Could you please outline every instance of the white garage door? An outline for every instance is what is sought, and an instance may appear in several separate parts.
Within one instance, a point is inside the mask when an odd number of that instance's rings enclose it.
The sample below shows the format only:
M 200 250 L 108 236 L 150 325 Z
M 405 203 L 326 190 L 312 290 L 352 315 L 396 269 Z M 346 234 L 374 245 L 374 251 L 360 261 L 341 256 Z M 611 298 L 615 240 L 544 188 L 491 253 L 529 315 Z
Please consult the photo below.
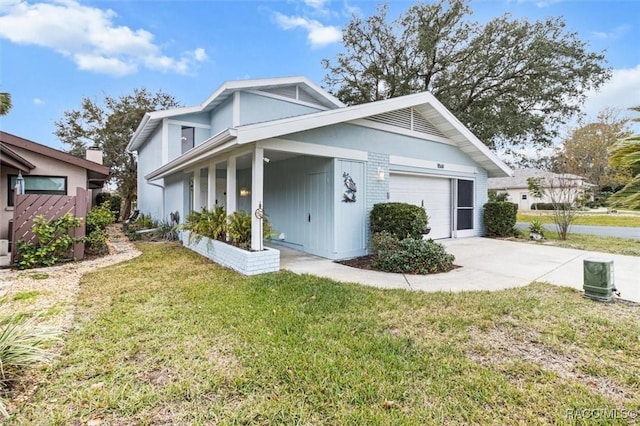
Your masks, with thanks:
M 424 202 L 424 206 L 429 217 L 429 225 L 431 229 L 429 237 L 435 239 L 449 238 L 451 235 L 452 223 L 451 225 L 452 210 L 451 183 L 450 179 L 418 176 L 412 175 L 391 174 L 390 179 L 390 201 L 395 202 L 403 202 L 421 206 Z

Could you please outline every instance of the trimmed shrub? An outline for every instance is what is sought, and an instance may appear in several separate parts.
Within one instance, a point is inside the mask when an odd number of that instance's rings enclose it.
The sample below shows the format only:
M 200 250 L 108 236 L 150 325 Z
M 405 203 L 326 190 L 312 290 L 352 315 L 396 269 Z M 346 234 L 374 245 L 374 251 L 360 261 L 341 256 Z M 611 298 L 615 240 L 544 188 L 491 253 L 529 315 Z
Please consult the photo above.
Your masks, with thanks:
M 370 216 L 371 229 L 372 233 L 388 232 L 400 239 L 408 237 L 417 238 L 421 238 L 422 234 L 426 232 L 428 224 L 428 219 L 427 214 L 424 208 L 406 203 L 389 202 L 385 203 L 375 204 L 372 209 Z
M 388 272 L 418 274 L 429 274 L 450 271 L 453 267 L 454 256 L 446 252 L 444 246 L 430 239 L 426 240 L 419 238 L 406 238 L 401 240 L 387 232 L 375 233 L 372 239 L 372 243 L 374 251 L 373 268 Z
M 517 204 L 508 202 L 489 202 L 484 205 L 484 221 L 486 233 L 488 236 L 495 237 L 505 237 L 512 236 L 516 222 L 517 208 Z
M 101 205 L 108 201 L 112 201 L 111 200 L 112 195 L 110 193 L 106 192 L 102 192 L 96 195 L 96 205 L 100 206 Z
M 531 209 L 534 210 L 555 210 L 554 204 L 552 203 L 544 203 L 540 202 L 542 203 L 536 203 L 532 204 Z M 558 203 L 559 209 L 560 210 L 567 210 L 571 209 L 571 205 L 568 203 Z

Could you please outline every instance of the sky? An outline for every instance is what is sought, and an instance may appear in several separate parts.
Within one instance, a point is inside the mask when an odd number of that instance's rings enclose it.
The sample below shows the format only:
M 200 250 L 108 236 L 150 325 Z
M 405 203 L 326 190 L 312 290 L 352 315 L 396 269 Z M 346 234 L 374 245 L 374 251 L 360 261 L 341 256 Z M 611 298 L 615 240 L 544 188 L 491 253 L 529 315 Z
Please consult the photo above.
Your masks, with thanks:
M 321 85 L 325 72 L 321 64 L 323 58 L 334 59 L 341 50 L 341 29 L 355 14 L 366 17 L 374 13 L 379 2 L 364 0 L 275 0 L 268 1 L 216 0 L 109 0 L 95 1 L 73 0 L 0 0 L 0 91 L 12 94 L 13 107 L 7 116 L 0 117 L 1 130 L 59 149 L 67 148 L 54 136 L 55 121 L 62 119 L 65 111 L 80 109 L 84 96 L 99 101 L 106 95 L 114 97 L 131 94 L 134 89 L 144 87 L 153 92 L 160 90 L 171 94 L 186 106 L 200 104 L 226 80 L 302 75 Z M 634 115 L 625 109 L 640 103 L 640 0 L 613 1 L 603 0 L 472 0 L 475 21 L 484 22 L 506 13 L 533 21 L 552 16 L 564 17 L 568 30 L 577 32 L 590 51 L 604 51 L 613 76 L 597 93 L 590 93 L 583 111 L 592 118 L 605 107 L 620 108 L 624 114 Z M 390 0 L 389 17 L 397 17 L 416 1 Z

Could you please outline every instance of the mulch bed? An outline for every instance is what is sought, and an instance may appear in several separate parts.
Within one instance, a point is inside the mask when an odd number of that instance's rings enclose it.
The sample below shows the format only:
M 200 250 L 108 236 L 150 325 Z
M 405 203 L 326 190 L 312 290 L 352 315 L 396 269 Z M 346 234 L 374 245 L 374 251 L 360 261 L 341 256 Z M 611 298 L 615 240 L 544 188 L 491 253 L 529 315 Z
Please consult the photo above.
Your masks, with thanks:
M 367 270 L 380 271 L 372 266 L 374 255 L 367 255 L 350 259 L 334 261 L 337 263 L 348 266 L 361 269 Z M 457 265 L 452 265 L 451 271 L 452 270 L 462 267 Z M 449 271 L 438 272 L 438 273 L 449 272 Z
M 373 255 L 368 255 L 345 260 L 336 261 L 336 263 L 342 264 L 348 266 L 368 270 L 377 270 L 372 265 Z

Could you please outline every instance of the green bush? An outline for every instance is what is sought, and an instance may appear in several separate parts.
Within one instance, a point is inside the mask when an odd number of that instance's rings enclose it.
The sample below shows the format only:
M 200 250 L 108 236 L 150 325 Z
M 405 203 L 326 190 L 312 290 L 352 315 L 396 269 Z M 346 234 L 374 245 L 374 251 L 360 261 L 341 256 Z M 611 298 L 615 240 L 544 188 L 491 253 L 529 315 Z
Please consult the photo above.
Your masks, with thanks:
M 488 202 L 502 202 L 507 201 L 509 197 L 508 193 L 504 192 L 499 193 L 495 190 L 492 189 L 488 191 Z
M 98 206 L 102 205 L 107 202 L 109 202 L 110 209 L 114 216 L 114 221 L 118 221 L 120 219 L 120 215 L 122 202 L 122 198 L 120 195 L 105 192 L 99 193 L 96 197 L 96 205 Z
M 384 231 L 374 234 L 372 241 L 374 256 L 372 264 L 374 268 L 387 272 L 421 274 L 429 274 L 448 271 L 453 268 L 454 256 L 446 252 L 444 246 L 430 239 L 426 240 L 419 238 L 406 238 L 401 240 L 389 233 Z
M 516 222 L 517 208 L 517 204 L 508 202 L 489 202 L 484 205 L 484 222 L 486 234 L 492 237 L 504 237 L 513 236 L 514 229 Z
M 153 229 L 158 227 L 158 222 L 150 217 L 151 216 L 140 213 L 136 220 L 128 223 L 124 222 L 123 229 L 125 233 L 130 240 L 138 240 L 141 236 L 136 232 L 145 229 Z
M 169 220 L 163 220 L 159 222 L 157 228 L 154 234 L 160 238 L 166 241 L 175 241 L 179 239 L 178 236 L 179 225 L 176 224 Z
M 377 204 L 373 206 L 370 216 L 371 230 L 373 234 L 386 231 L 400 239 L 408 237 L 419 238 L 426 232 L 428 225 L 428 218 L 425 209 L 421 207 L 405 203 L 390 202 Z
M 114 223 L 115 219 L 110 207 L 110 201 L 106 201 L 101 204 L 94 207 L 87 213 L 86 223 L 85 250 L 86 254 L 101 255 L 108 253 L 108 247 L 106 243 L 108 236 L 106 229 L 108 225 Z
M 45 266 L 52 266 L 63 259 L 72 257 L 72 250 L 76 239 L 69 235 L 70 230 L 77 228 L 82 224 L 81 219 L 74 217 L 71 213 L 68 213 L 56 219 L 49 221 L 42 215 L 34 217 L 32 231 L 36 238 L 34 242 L 21 240 L 17 242 L 17 267 L 20 269 L 28 269 Z

